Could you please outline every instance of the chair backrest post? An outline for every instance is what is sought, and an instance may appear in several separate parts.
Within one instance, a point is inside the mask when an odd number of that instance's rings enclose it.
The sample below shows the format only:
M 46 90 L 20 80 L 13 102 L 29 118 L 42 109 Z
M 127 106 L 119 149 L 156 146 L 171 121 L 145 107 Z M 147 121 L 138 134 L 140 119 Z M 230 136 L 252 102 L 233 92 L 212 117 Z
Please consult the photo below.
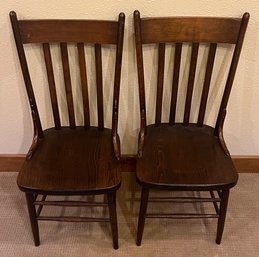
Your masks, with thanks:
M 250 16 L 249 13 L 244 13 L 241 23 L 238 37 L 238 41 L 236 43 L 230 68 L 224 92 L 219 111 L 216 123 L 215 130 L 215 135 L 218 135 L 219 133 L 220 128 L 220 124 L 223 124 L 221 120 L 225 118 L 225 114 L 227 105 L 232 87 L 239 59 L 244 39 L 245 34 Z
M 112 124 L 112 132 L 113 136 L 114 148 L 115 155 L 118 159 L 120 156 L 120 142 L 119 142 L 117 133 L 118 127 L 118 121 L 119 103 L 120 85 L 121 77 L 122 57 L 123 42 L 124 36 L 123 38 L 124 32 L 125 19 L 125 15 L 124 13 L 120 13 L 118 23 L 119 21 L 118 29 L 118 33 L 117 38 L 118 36 L 117 42 L 118 42 L 116 50 L 116 56 L 114 84 L 113 103 Z
M 146 133 L 146 114 L 145 93 L 145 88 L 144 75 L 143 58 L 142 45 L 141 34 L 141 30 L 140 23 L 141 23 L 139 10 L 138 12 L 137 9 L 134 13 L 135 34 L 136 51 L 137 63 L 138 80 L 139 88 L 139 99 L 140 105 L 141 125 L 141 133 Z
M 44 136 L 40 119 L 33 90 L 27 62 L 26 60 L 25 53 L 23 48 L 21 36 L 19 32 L 18 22 L 16 14 L 13 10 L 10 13 L 10 17 L 15 39 L 18 54 L 22 71 L 23 75 L 24 82 L 25 84 L 28 97 L 32 114 L 33 118 L 34 128 L 35 132 L 39 138 L 43 138 Z

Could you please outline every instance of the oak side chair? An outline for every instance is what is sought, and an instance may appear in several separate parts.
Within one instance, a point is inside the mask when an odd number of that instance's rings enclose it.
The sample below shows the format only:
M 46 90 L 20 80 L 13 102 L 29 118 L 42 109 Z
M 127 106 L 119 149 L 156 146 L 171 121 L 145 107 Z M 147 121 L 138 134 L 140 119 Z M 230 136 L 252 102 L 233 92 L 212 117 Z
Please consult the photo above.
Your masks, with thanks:
M 229 194 L 229 190 L 237 184 L 238 176 L 223 137 L 223 125 L 226 114 L 226 109 L 236 70 L 250 14 L 245 13 L 242 18 L 186 17 L 154 17 L 140 18 L 140 11 L 134 11 L 135 38 L 139 89 L 141 127 L 139 133 L 137 165 L 136 170 L 137 179 L 142 189 L 137 234 L 137 245 L 141 245 L 142 237 L 146 218 L 190 219 L 195 218 L 218 218 L 216 243 L 220 245 L 222 236 L 226 214 Z M 223 43 L 223 48 L 230 51 L 230 67 L 228 71 L 224 89 L 222 91 L 223 95 L 218 107 L 214 126 L 206 125 L 207 118 L 213 111 L 207 110 L 208 102 L 212 88 L 211 78 L 215 71 L 216 55 Z M 157 47 L 158 57 L 157 80 L 155 116 L 155 123 L 147 124 L 147 113 L 145 91 L 151 85 L 145 86 L 145 81 L 144 71 L 154 69 L 155 65 L 151 63 L 144 70 L 146 54 L 142 50 L 153 44 Z M 167 204 L 174 203 L 204 203 L 208 202 L 214 205 L 215 213 L 197 213 L 179 212 L 169 213 L 153 211 L 147 211 L 148 200 L 154 204 L 158 202 Z M 168 48 L 173 48 L 173 56 L 169 61 L 173 61 L 171 89 L 171 100 L 167 122 L 161 122 L 161 116 L 164 106 L 163 95 L 165 75 L 165 56 Z M 201 84 L 200 96 L 198 100 L 194 99 L 194 89 L 198 90 L 195 81 L 195 76 L 198 72 L 197 59 L 200 53 L 199 49 L 205 45 L 208 54 L 205 61 L 204 78 Z M 182 51 L 186 44 L 191 48 L 190 59 L 188 65 L 189 69 L 187 83 L 179 83 L 181 76 L 181 69 L 185 69 Z M 171 197 L 159 197 L 156 193 L 154 198 L 148 196 L 152 188 L 154 194 L 157 190 L 171 191 Z M 177 120 L 179 102 L 180 97 L 184 97 L 184 103 L 183 117 Z M 197 101 L 197 120 L 191 121 L 191 110 Z M 180 87 L 186 87 L 186 93 L 179 95 Z M 192 192 L 182 192 L 180 198 L 173 191 L 194 191 Z M 207 191 L 208 197 L 204 197 L 204 192 L 198 191 Z M 193 196 L 182 196 L 188 194 Z
M 38 221 L 95 222 L 110 222 L 114 249 L 118 249 L 118 235 L 116 209 L 116 192 L 121 183 L 120 146 L 120 141 L 117 131 L 120 82 L 122 58 L 124 27 L 125 16 L 123 12 L 119 14 L 118 21 L 100 20 L 18 20 L 15 11 L 10 11 L 10 17 L 19 58 L 30 106 L 34 127 L 34 135 L 32 144 L 18 176 L 17 183 L 20 189 L 25 192 L 35 246 L 40 245 Z M 41 45 L 44 56 L 54 123 L 54 127 L 43 130 L 36 102 L 26 56 L 25 44 L 29 44 L 27 48 L 36 44 Z M 114 82 L 112 110 L 112 129 L 106 128 L 104 122 L 104 108 L 107 108 L 103 98 L 102 45 L 115 54 L 115 67 L 109 67 L 114 70 Z M 66 216 L 46 216 L 40 214 L 44 206 L 67 206 L 71 207 L 80 206 L 86 208 L 100 206 L 109 208 L 109 218 L 104 217 Z M 71 77 L 68 46 L 75 47 L 77 54 L 79 72 L 80 76 L 79 81 L 82 95 L 84 124 L 78 125 L 75 118 L 74 104 L 78 99 L 73 98 Z M 60 49 L 64 80 L 64 84 L 69 126 L 62 126 L 58 93 L 54 75 L 55 67 L 51 53 L 53 45 L 58 45 Z M 89 76 L 86 67 L 92 63 L 95 68 L 97 102 L 98 126 L 91 126 L 90 119 L 88 88 L 88 80 Z M 96 200 L 68 200 L 66 196 L 75 195 L 81 196 L 88 195 L 99 195 L 104 193 L 104 201 Z M 90 63 L 85 60 L 85 45 L 93 47 L 95 61 Z M 65 201 L 47 199 L 48 195 L 65 196 Z

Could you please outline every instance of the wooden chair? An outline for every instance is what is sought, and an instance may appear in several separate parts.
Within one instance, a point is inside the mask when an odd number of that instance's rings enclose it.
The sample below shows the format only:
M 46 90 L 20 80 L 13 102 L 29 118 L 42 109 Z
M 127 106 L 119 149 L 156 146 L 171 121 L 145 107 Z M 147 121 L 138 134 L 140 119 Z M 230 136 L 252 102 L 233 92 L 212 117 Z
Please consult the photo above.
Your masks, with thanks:
M 112 231 L 113 245 L 114 249 L 118 249 L 118 238 L 116 208 L 116 192 L 121 183 L 120 166 L 120 141 L 117 132 L 120 82 L 123 43 L 124 25 L 125 15 L 121 12 L 117 21 L 95 20 L 18 20 L 15 12 L 11 11 L 10 17 L 21 67 L 30 105 L 34 127 L 34 135 L 33 142 L 18 176 L 17 182 L 20 189 L 25 192 L 34 240 L 36 247 L 40 244 L 39 236 L 38 221 L 43 220 L 47 221 L 52 220 L 74 222 L 110 222 Z M 53 115 L 55 126 L 43 131 L 30 76 L 24 48 L 24 44 L 41 44 L 43 51 L 46 68 Z M 109 49 L 115 53 L 116 48 L 115 72 L 113 98 L 112 121 L 112 129 L 106 128 L 104 124 L 104 111 L 103 94 L 102 59 L 102 44 L 113 45 Z M 75 43 L 78 53 L 78 65 L 80 72 L 79 82 L 82 90 L 84 124 L 78 125 L 75 118 L 74 102 L 79 103 L 73 97 L 69 61 L 68 43 Z M 109 218 L 101 217 L 89 217 L 61 216 L 53 217 L 40 215 L 43 206 L 73 206 L 90 207 L 101 206 L 109 208 Z M 88 93 L 88 84 L 86 68 L 85 49 L 86 44 L 94 47 L 97 93 L 98 127 L 91 126 Z M 61 112 L 58 99 L 58 92 L 55 84 L 53 59 L 51 55 L 52 45 L 59 45 L 61 53 L 69 126 L 62 126 L 60 114 Z M 103 202 L 98 201 L 54 200 L 46 200 L 47 195 L 67 196 L 72 195 L 98 195 L 103 194 L 108 198 Z
M 230 187 L 231 188 L 237 184 L 238 176 L 223 138 L 223 123 L 225 118 L 227 104 L 235 74 L 244 37 L 250 14 L 246 13 L 241 18 L 185 17 L 150 18 L 141 18 L 139 11 L 134 11 L 135 36 L 139 89 L 141 125 L 139 134 L 137 168 L 136 167 L 137 179 L 142 188 L 137 235 L 137 245 L 141 244 L 144 227 L 145 218 L 167 218 L 172 219 L 181 218 L 185 219 L 196 218 L 218 218 L 218 225 L 216 243 L 220 244 L 222 236 L 226 214 Z M 222 44 L 228 50 L 233 52 L 231 60 L 223 95 L 216 120 L 214 121 L 215 126 L 208 125 L 205 118 L 212 113 L 207 107 L 207 101 L 212 90 L 210 87 L 216 53 Z M 150 50 L 150 44 L 156 44 L 158 51 L 158 64 L 155 117 L 155 123 L 147 124 L 145 96 L 144 63 L 146 51 L 143 55 L 143 49 L 147 44 Z M 147 213 L 147 207 L 148 201 L 152 202 L 177 203 L 191 203 L 212 202 L 215 208 L 215 214 L 193 213 Z M 174 46 L 174 56 L 169 60 L 174 60 L 171 92 L 167 122 L 161 122 L 163 101 L 165 58 L 166 49 Z M 199 47 L 203 46 L 207 45 L 208 55 L 203 79 L 199 101 L 194 101 L 193 95 L 196 88 L 195 78 Z M 191 46 L 191 53 L 189 66 L 189 71 L 186 94 L 179 95 L 178 85 L 181 72 L 180 65 L 182 61 L 181 55 L 184 44 Z M 149 198 L 150 189 L 178 191 L 208 191 L 209 197 L 195 197 L 198 193 L 194 192 L 194 197 L 159 197 Z M 180 113 L 176 111 L 180 97 L 184 97 L 183 118 L 177 121 L 176 116 Z M 197 103 L 197 121 L 191 122 L 190 118 L 191 108 Z M 150 71 L 154 69 L 149 60 L 149 65 L 145 68 Z M 227 46 L 234 45 L 234 49 Z

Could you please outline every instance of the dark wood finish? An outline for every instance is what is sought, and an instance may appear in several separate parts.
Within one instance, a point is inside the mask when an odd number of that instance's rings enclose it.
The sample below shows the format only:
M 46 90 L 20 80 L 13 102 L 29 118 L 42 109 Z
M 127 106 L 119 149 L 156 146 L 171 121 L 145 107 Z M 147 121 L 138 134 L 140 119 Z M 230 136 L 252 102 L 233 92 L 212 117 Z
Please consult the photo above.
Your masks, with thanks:
M 24 50 L 23 46 L 21 42 L 22 42 L 19 25 L 17 19 L 16 13 L 12 11 L 10 13 L 10 18 L 14 35 L 15 43 L 16 41 L 17 50 L 20 62 L 20 64 L 26 89 L 29 101 L 33 119 L 35 134 L 37 134 L 39 138 L 43 138 L 44 137 L 41 124 L 37 106 L 32 86 L 32 84 L 26 59 Z M 35 142 L 36 146 L 37 142 Z
M 138 225 L 137 240 L 136 242 L 137 246 L 140 246 L 141 244 L 144 228 L 146 215 L 147 209 L 148 200 L 149 196 L 149 189 L 143 187 L 142 189 L 141 196 L 140 208 L 138 221 Z
M 104 127 L 103 107 L 103 90 L 102 71 L 102 60 L 101 45 L 99 44 L 95 44 L 95 52 L 96 70 L 96 76 L 97 94 L 97 98 L 98 116 L 98 126 L 101 131 Z
M 217 199 L 218 201 L 218 198 L 216 198 L 214 192 L 212 191 L 210 191 L 210 196 L 211 194 L 212 199 L 216 201 L 213 201 L 214 207 L 217 214 L 219 214 L 219 208 L 217 202 L 219 202 L 214 199 Z
M 157 126 L 161 125 L 162 106 L 163 91 L 164 75 L 165 54 L 165 45 L 164 43 L 160 43 L 159 45 L 158 54 L 158 73 L 157 86 L 157 90 L 156 109 L 156 115 L 155 122 Z
M 119 19 L 118 38 L 118 42 L 116 54 L 115 74 L 114 85 L 113 103 L 112 124 L 113 145 L 115 155 L 117 159 L 120 159 L 120 140 L 118 136 L 118 124 L 119 104 L 120 84 L 121 76 L 122 56 L 123 43 L 124 27 L 124 16 L 120 14 Z
M 61 216 L 63 217 L 57 216 L 58 217 L 52 216 L 41 216 L 37 218 L 37 220 L 48 221 L 54 221 L 71 222 L 107 222 L 111 221 L 107 218 L 97 218 L 87 217 L 69 216 Z
M 249 14 L 245 13 L 241 19 L 204 17 L 177 17 L 155 18 L 140 18 L 140 13 L 135 10 L 134 15 L 135 34 L 139 89 L 140 101 L 141 123 L 136 170 L 137 180 L 142 188 L 142 192 L 137 237 L 137 245 L 141 244 L 144 227 L 145 218 L 181 218 L 185 219 L 194 218 L 218 218 L 218 226 L 216 242 L 220 244 L 223 231 L 226 213 L 229 190 L 236 185 L 238 178 L 237 172 L 232 161 L 223 137 L 223 125 L 226 113 L 226 109 L 245 33 L 249 18 Z M 207 125 L 204 121 L 206 112 L 211 80 L 216 52 L 221 43 L 233 44 L 235 48 L 216 123 L 215 127 Z M 150 124 L 146 122 L 145 92 L 143 58 L 142 50 L 146 44 L 157 43 L 159 47 L 158 70 L 158 80 L 156 121 Z M 169 121 L 161 124 L 163 79 L 164 57 L 164 43 L 175 43 L 175 51 L 171 104 Z M 148 201 L 155 203 L 162 202 L 169 202 L 188 203 L 195 202 L 204 203 L 208 202 L 214 205 L 215 213 L 146 213 Z M 177 94 L 179 85 L 179 79 L 182 45 L 192 43 L 192 49 L 185 104 L 183 122 L 176 123 Z M 190 121 L 190 116 L 193 99 L 192 98 L 195 88 L 194 83 L 200 44 L 205 44 L 209 47 L 207 64 L 200 103 L 200 107 L 197 124 Z M 195 198 L 191 197 L 152 199 L 148 199 L 148 193 L 152 189 L 179 191 L 208 191 L 210 198 Z M 218 192 L 219 198 L 215 198 L 214 191 Z
M 216 214 L 211 214 L 187 213 L 172 213 L 168 214 L 164 213 L 159 213 L 157 214 L 146 214 L 146 218 L 159 218 L 176 219 L 188 219 L 205 218 L 217 218 L 220 216 Z
M 142 18 L 141 22 L 142 40 L 143 44 L 151 43 L 168 42 L 202 42 L 213 43 L 217 42 L 222 43 L 236 43 L 239 36 L 240 26 L 240 19 L 230 18 L 199 17 L 174 17 L 173 19 L 169 17 L 162 17 L 158 18 Z
M 190 124 L 186 127 L 179 123 L 172 126 L 169 124 L 162 124 L 158 130 L 154 124 L 147 127 L 147 134 L 145 137 L 145 155 L 137 160 L 137 177 L 141 185 L 155 187 L 163 189 L 178 190 L 216 190 L 234 186 L 236 184 L 238 176 L 230 157 L 223 152 L 219 143 L 219 139 L 213 135 L 214 131 L 211 127 L 205 125 L 197 128 L 197 124 Z
M 249 19 L 249 13 L 244 13 L 242 21 L 240 25 L 239 37 L 237 42 L 235 48 L 230 68 L 225 88 L 222 100 L 220 107 L 220 109 L 217 120 L 215 128 L 215 134 L 218 135 L 220 134 L 220 130 L 222 130 L 221 124 L 223 124 L 222 120 L 224 120 L 227 105 L 235 75 L 237 66 L 241 51 L 245 34 L 247 27 Z
M 21 36 L 21 40 L 23 44 L 30 43 L 44 43 L 77 42 L 91 43 L 106 44 L 117 44 L 118 29 L 118 25 L 116 21 L 92 20 L 20 20 L 19 25 Z
M 173 75 L 172 94 L 171 100 L 170 117 L 170 124 L 174 124 L 175 122 L 176 109 L 177 99 L 178 89 L 179 81 L 180 67 L 182 48 L 182 43 L 176 43 L 175 50 L 174 70 Z
M 204 119 L 206 107 L 209 91 L 210 84 L 212 73 L 214 62 L 216 52 L 217 44 L 214 43 L 210 45 L 210 47 L 208 57 L 207 65 L 204 82 L 201 100 L 199 113 L 198 120 L 198 125 L 202 127 Z
M 212 196 L 212 198 L 200 197 L 155 197 L 149 198 L 149 202 L 166 202 L 179 203 L 177 202 L 185 203 L 202 202 L 220 202 L 220 198 L 216 198 Z M 211 190 L 212 194 L 214 194 L 213 191 L 212 192 Z
M 68 206 L 72 207 L 83 206 L 107 206 L 107 203 L 103 202 L 96 202 L 78 201 L 45 201 L 44 199 L 40 201 L 34 201 L 33 205 L 38 205 L 43 206 L 41 205 L 52 206 Z
M 223 190 L 222 193 L 222 201 L 220 205 L 219 215 L 218 224 L 217 234 L 216 243 L 219 244 L 221 243 L 222 236 L 224 228 L 225 221 L 227 209 L 228 203 L 229 194 L 229 190 Z
M 113 245 L 114 249 L 118 249 L 118 231 L 117 222 L 116 205 L 116 192 L 111 192 L 113 193 L 108 193 L 107 197 L 108 199 L 109 210 L 110 218 L 111 229 L 112 231 Z
M 110 191 L 118 188 L 120 184 L 120 164 L 116 159 L 114 155 L 111 141 L 112 135 L 110 128 L 99 132 L 98 128 L 92 127 L 86 130 L 82 127 L 77 127 L 74 131 L 67 127 L 63 127 L 58 131 L 52 128 L 44 131 L 45 136 L 45 140 L 40 143 L 37 150 L 34 154 L 32 160 L 25 160 L 23 166 L 20 171 L 17 182 L 20 188 L 24 191 L 36 192 L 43 194 L 66 194 L 70 195 L 87 194 L 92 192 L 99 193 L 106 191 Z
M 50 47 L 48 43 L 44 43 L 43 45 L 43 49 L 46 67 L 48 78 L 49 88 L 50 92 L 51 100 L 52 107 L 54 120 L 55 126 L 56 129 L 60 129 L 61 127 L 59 112 L 58 106 L 57 95 L 56 91 L 54 75 L 52 62 L 50 50 Z
M 140 124 L 141 128 L 139 133 L 138 144 L 138 156 L 142 156 L 142 151 L 144 143 L 144 138 L 146 131 L 146 114 L 145 93 L 145 86 L 144 75 L 143 58 L 141 37 L 142 37 L 141 31 L 140 20 L 140 15 L 137 11 L 134 14 L 135 27 L 134 25 L 135 33 L 136 55 L 138 67 L 137 71 L 138 71 L 139 90 L 140 114 Z
M 40 205 L 37 210 L 36 212 L 36 216 L 39 217 L 43 208 L 43 205 Z M 47 196 L 48 195 L 43 195 L 40 202 L 44 202 L 46 200 Z M 37 197 L 35 197 L 33 204 L 33 205 L 37 205 L 34 203 L 38 201 L 36 201 L 37 199 Z
M 25 193 L 26 197 L 26 198 L 28 209 L 30 219 L 31 227 L 33 235 L 35 246 L 39 246 L 40 242 L 39 235 L 39 230 L 38 225 L 36 212 L 35 208 L 33 204 L 34 199 L 33 194 Z
M 116 45 L 116 56 L 114 89 L 115 93 L 113 106 L 118 114 L 119 91 L 125 14 L 121 13 L 117 21 L 71 20 L 18 20 L 14 11 L 10 15 L 20 62 L 31 107 L 34 124 L 34 136 L 32 145 L 19 172 L 17 183 L 20 189 L 25 192 L 27 201 L 35 245 L 39 245 L 38 220 L 52 221 L 83 222 L 111 222 L 114 249 L 118 249 L 118 239 L 116 209 L 116 191 L 121 185 L 121 170 L 119 140 L 117 129 L 118 116 L 114 115 L 112 123 L 115 128 L 105 128 L 103 120 L 103 110 L 102 73 L 101 44 Z M 49 85 L 52 109 L 55 126 L 42 130 L 24 49 L 24 44 L 37 43 L 43 46 L 44 55 Z M 95 46 L 96 60 L 96 74 L 99 127 L 91 126 L 87 83 L 86 64 L 84 49 L 84 43 L 90 43 Z M 53 66 L 51 56 L 50 43 L 56 43 L 60 45 L 69 122 L 69 127 L 62 125 L 60 120 Z M 71 42 L 77 46 L 83 103 L 84 117 L 84 126 L 77 126 L 75 120 L 74 103 L 70 73 L 68 46 Z M 41 212 L 44 206 L 61 206 L 65 207 L 84 206 L 109 206 L 110 214 L 109 218 L 104 217 L 42 216 Z M 98 202 L 46 200 L 47 195 L 65 196 L 70 195 L 96 195 L 99 194 L 108 195 L 108 202 Z M 40 201 L 38 195 L 43 195 Z M 113 45 L 110 50 L 114 51 Z M 38 206 L 36 211 L 35 206 Z
M 184 124 L 186 127 L 189 123 L 190 114 L 192 99 L 194 83 L 196 69 L 198 53 L 199 48 L 199 44 L 197 43 L 193 43 L 192 50 L 190 67 L 188 84 L 187 91 L 185 106 L 184 117 Z
M 84 43 L 78 43 L 77 45 L 78 51 L 78 55 L 80 71 L 81 81 L 82 95 L 83 101 L 84 119 L 84 124 L 85 128 L 88 128 L 90 125 L 90 113 L 89 106 L 88 87 L 87 78 L 86 67 L 85 54 L 84 47 Z
M 74 129 L 76 127 L 75 120 L 74 108 L 72 92 L 71 79 L 70 74 L 69 63 L 68 54 L 67 43 L 61 43 L 60 45 L 62 61 L 64 78 L 66 95 L 67 101 L 68 112 L 70 127 Z

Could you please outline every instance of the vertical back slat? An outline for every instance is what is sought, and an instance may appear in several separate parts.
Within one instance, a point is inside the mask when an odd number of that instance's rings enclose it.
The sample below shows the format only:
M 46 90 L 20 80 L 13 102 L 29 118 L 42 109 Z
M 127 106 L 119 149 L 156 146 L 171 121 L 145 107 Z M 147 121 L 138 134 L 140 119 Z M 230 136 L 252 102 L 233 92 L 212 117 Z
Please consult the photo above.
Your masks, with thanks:
M 180 67 L 181 58 L 182 48 L 182 43 L 176 43 L 175 48 L 174 68 L 173 74 L 172 93 L 171 99 L 170 116 L 170 124 L 174 124 L 175 122 L 176 110 L 177 98 L 179 81 Z
M 96 71 L 96 75 L 97 93 L 97 97 L 98 115 L 98 127 L 101 131 L 104 127 L 103 108 L 103 89 L 102 70 L 102 62 L 101 45 L 99 44 L 95 44 L 95 55 Z
M 88 87 L 87 78 L 86 67 L 85 54 L 84 47 L 84 43 L 79 43 L 77 44 L 78 54 L 79 64 L 81 80 L 82 95 L 83 101 L 84 122 L 85 129 L 86 127 L 87 129 L 90 125 L 90 117 L 89 106 Z
M 165 43 L 159 43 L 158 56 L 158 69 L 157 88 L 156 109 L 156 113 L 155 122 L 156 126 L 157 126 L 161 125 L 161 121 L 162 105 L 163 92 L 164 74 L 165 55 Z
M 63 69 L 64 78 L 66 94 L 68 111 L 70 126 L 70 128 L 76 128 L 75 119 L 74 109 L 72 92 L 71 81 L 69 66 L 68 51 L 67 47 L 67 43 L 60 43 L 61 53 Z
M 47 43 L 43 43 L 43 49 L 45 61 L 46 68 L 49 86 L 51 101 L 52 108 L 55 126 L 56 129 L 60 129 L 61 127 L 59 112 L 58 106 L 57 95 L 56 91 L 54 75 L 52 61 L 50 49 L 50 45 Z
M 184 117 L 184 124 L 186 127 L 189 123 L 190 114 L 192 97 L 193 93 L 193 89 L 195 76 L 197 61 L 198 52 L 199 48 L 199 43 L 193 43 L 192 48 L 191 58 L 189 75 L 187 91 L 185 106 Z
M 210 46 L 208 57 L 207 65 L 206 70 L 202 93 L 200 106 L 198 118 L 198 126 L 202 126 L 203 125 L 206 108 L 208 96 L 210 85 L 212 73 L 215 57 L 217 45 L 216 43 L 211 43 Z

